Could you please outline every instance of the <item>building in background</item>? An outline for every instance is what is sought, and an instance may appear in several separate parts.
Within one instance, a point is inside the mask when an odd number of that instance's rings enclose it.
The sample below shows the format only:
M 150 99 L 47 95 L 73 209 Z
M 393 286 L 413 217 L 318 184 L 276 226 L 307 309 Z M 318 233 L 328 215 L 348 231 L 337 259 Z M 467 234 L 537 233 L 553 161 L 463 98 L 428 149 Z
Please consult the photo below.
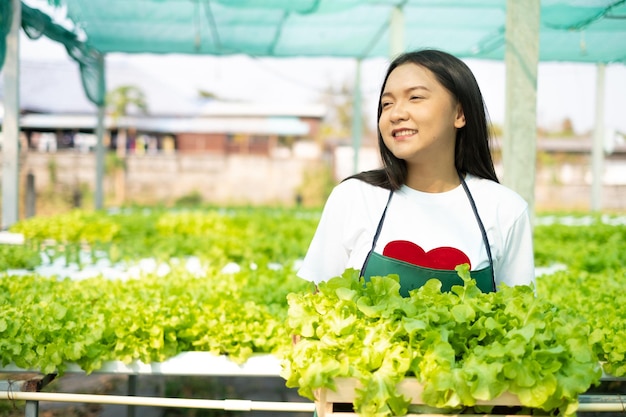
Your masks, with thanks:
M 250 153 L 269 155 L 282 145 L 290 146 L 301 140 L 317 140 L 325 110 L 324 106 L 315 104 L 289 105 L 224 101 L 193 91 L 183 91 L 122 61 L 114 61 L 106 67 L 107 84 L 109 91 L 122 86 L 133 86 L 144 94 L 147 109 L 144 113 L 131 105 L 125 115 L 116 118 L 109 113 L 105 120 L 106 135 L 104 144 L 111 150 L 118 146 L 117 135 L 122 130 L 129 135 L 124 145 L 130 153 L 181 152 Z M 21 128 L 30 149 L 49 151 L 71 148 L 87 151 L 95 147 L 96 107 L 85 97 L 76 63 L 68 61 L 25 61 L 21 63 L 20 86 Z M 0 98 L 3 90 L 0 79 Z

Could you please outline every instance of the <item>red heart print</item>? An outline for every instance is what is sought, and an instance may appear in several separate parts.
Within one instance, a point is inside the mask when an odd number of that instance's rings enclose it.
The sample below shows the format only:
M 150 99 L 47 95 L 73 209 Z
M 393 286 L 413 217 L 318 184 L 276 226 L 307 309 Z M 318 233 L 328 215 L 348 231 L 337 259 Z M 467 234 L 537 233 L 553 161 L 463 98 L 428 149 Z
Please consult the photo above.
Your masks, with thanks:
M 468 256 L 458 249 L 450 247 L 439 247 L 426 252 L 418 245 L 412 242 L 401 240 L 397 240 L 388 243 L 384 249 L 383 254 L 385 256 L 396 259 L 416 265 L 435 269 L 448 270 L 454 270 L 457 265 L 467 263 L 471 266 Z

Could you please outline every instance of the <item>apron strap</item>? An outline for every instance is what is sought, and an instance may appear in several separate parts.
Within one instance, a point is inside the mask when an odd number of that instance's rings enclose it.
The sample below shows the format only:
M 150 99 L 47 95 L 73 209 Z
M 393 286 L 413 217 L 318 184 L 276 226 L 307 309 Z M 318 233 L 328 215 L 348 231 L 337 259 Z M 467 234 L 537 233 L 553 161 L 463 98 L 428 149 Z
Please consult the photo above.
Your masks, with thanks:
M 483 242 L 485 246 L 491 270 L 492 286 L 494 293 L 496 290 L 495 272 L 494 269 L 492 255 L 490 245 L 487 234 L 471 193 L 463 177 L 459 174 L 459 179 L 468 198 L 482 235 Z M 383 212 L 379 220 L 375 234 L 373 239 L 372 246 L 364 262 L 360 272 L 362 278 L 365 271 L 371 255 L 374 250 L 381 232 L 387 210 L 393 195 L 393 190 L 390 190 L 388 199 Z
M 459 176 L 462 185 L 467 196 L 469 200 L 476 219 L 480 229 L 485 247 L 491 268 L 491 273 L 493 289 L 494 293 L 496 290 L 495 274 L 494 270 L 491 250 L 489 242 L 486 231 L 479 215 L 475 202 L 463 177 L 459 172 Z
M 393 195 L 393 190 L 390 190 L 388 199 L 383 212 L 380 219 L 373 239 L 372 246 L 365 260 L 360 272 L 360 276 L 363 277 L 364 272 L 366 268 L 372 252 L 373 252 L 380 234 L 381 232 L 384 221 L 388 207 Z

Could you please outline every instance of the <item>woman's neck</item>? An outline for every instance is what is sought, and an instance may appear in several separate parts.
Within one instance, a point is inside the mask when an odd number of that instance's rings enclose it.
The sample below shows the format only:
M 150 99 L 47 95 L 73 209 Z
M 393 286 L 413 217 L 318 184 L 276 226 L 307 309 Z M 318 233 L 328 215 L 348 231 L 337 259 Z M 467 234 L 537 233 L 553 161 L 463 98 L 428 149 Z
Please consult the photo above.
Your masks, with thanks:
M 455 167 L 448 169 L 439 169 L 435 168 L 427 169 L 415 167 L 410 167 L 408 172 L 406 184 L 409 187 L 416 190 L 429 193 L 440 193 L 452 190 L 460 185 L 460 179 Z

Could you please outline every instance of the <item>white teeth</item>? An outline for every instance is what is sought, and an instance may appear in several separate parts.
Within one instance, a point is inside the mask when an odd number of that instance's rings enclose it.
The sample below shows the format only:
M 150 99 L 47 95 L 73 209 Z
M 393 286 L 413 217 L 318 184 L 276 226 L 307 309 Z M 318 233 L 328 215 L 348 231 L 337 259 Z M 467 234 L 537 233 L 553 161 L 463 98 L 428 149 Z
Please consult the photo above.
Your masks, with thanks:
M 404 131 L 399 131 L 394 133 L 394 136 L 406 136 L 414 134 L 417 131 L 411 130 L 402 130 Z

